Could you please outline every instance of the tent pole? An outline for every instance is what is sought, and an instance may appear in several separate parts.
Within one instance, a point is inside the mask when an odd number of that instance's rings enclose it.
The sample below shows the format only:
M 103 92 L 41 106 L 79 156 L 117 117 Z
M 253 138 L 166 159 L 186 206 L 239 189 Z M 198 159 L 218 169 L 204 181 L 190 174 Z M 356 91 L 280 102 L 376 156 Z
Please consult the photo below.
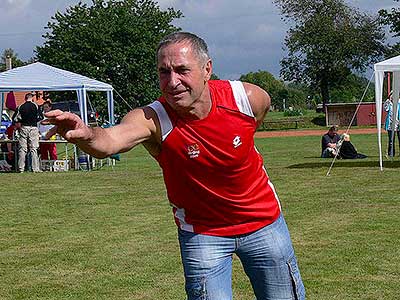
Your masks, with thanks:
M 112 125 L 116 124 L 115 123 L 114 112 L 114 106 L 113 91 L 111 90 L 109 91 L 107 91 L 108 110 L 109 123 Z
M 374 70 L 375 80 L 375 90 L 376 112 L 377 125 L 378 135 L 378 140 L 379 158 L 379 162 L 380 170 L 383 171 L 382 149 L 381 137 L 382 113 L 382 99 L 383 89 L 384 75 L 384 71 L 378 71 L 376 70 L 376 66 L 374 66 L 375 72 Z
M 2 116 L 4 104 L 4 93 L 2 92 L 0 92 L 0 100 L 1 114 L 0 123 L 0 127 L 2 124 Z

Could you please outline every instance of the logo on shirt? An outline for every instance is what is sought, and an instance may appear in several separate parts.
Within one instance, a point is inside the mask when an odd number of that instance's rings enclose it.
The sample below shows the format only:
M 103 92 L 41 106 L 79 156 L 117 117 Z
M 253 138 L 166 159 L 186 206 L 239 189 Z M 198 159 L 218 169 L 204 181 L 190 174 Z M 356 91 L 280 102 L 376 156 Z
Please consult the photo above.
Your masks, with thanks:
M 233 144 L 234 148 L 235 148 L 239 147 L 242 143 L 240 136 L 235 136 L 235 138 L 233 140 Z
M 190 144 L 192 145 L 187 146 L 188 154 L 190 158 L 196 158 L 198 157 L 200 153 L 199 146 L 196 142 L 195 144 Z

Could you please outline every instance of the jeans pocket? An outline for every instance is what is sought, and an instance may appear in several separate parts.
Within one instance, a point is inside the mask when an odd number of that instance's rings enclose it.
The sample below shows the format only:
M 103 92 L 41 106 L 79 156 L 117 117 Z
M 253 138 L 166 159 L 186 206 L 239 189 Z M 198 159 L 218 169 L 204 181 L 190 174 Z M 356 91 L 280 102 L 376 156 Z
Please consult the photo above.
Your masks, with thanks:
M 294 299 L 299 300 L 304 300 L 305 298 L 305 289 L 303 284 L 295 255 L 293 255 L 288 261 L 287 263 L 289 268 L 290 274 L 292 280 L 293 288 Z

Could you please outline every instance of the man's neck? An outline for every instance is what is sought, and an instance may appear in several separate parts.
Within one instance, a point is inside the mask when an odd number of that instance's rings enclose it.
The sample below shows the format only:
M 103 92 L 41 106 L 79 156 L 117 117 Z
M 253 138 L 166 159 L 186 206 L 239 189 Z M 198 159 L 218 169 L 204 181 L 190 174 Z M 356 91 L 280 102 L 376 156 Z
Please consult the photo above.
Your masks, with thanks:
M 203 119 L 207 117 L 211 111 L 212 107 L 212 101 L 210 92 L 208 84 L 207 83 L 199 99 L 194 102 L 191 107 L 181 111 L 177 111 L 177 113 L 182 119 L 191 120 L 199 120 Z

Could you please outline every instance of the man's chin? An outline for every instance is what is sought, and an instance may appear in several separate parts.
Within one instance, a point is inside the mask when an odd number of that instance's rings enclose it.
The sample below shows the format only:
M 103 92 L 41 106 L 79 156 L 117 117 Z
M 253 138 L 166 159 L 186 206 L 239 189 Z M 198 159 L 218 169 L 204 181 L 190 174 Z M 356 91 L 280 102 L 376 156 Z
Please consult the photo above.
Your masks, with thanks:
M 188 101 L 184 100 L 186 99 L 181 99 L 171 98 L 169 99 L 167 99 L 167 103 L 173 108 L 176 109 L 180 108 L 180 109 L 184 108 L 188 106 Z

